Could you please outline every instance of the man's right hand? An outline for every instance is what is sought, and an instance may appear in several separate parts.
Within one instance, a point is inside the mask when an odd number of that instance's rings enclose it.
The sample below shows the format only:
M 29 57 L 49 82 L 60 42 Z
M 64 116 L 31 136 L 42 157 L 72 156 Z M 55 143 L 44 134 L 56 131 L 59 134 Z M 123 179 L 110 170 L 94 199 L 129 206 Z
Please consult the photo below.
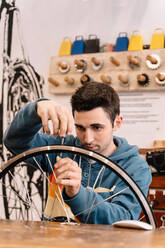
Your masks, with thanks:
M 73 123 L 73 119 L 71 113 L 63 106 L 55 103 L 54 101 L 50 100 L 44 100 L 37 102 L 37 113 L 40 118 L 41 118 L 44 131 L 48 134 L 50 134 L 50 130 L 48 122 L 50 120 L 52 121 L 53 131 L 53 135 L 57 136 L 58 135 L 63 136 L 68 135 L 72 133 Z

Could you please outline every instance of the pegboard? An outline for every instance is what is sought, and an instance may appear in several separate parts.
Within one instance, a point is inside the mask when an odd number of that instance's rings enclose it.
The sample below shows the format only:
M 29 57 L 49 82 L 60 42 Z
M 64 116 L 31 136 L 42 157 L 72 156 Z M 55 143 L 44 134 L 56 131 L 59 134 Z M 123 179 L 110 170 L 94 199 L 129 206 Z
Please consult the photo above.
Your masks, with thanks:
M 49 80 L 49 92 L 55 94 L 72 94 L 75 90 L 78 87 L 83 84 L 80 81 L 82 77 L 87 76 L 92 80 L 96 81 L 105 82 L 112 86 L 116 91 L 148 91 L 165 90 L 165 49 L 157 49 L 155 50 L 144 50 L 134 51 L 114 52 L 94 53 L 84 54 L 65 56 L 52 56 L 50 60 L 49 75 L 48 82 Z

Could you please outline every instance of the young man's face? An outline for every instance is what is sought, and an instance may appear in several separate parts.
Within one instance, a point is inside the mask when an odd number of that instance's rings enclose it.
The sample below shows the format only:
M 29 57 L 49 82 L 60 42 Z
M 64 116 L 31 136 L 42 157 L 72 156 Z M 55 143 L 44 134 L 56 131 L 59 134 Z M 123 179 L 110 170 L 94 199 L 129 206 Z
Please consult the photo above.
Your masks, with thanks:
M 84 147 L 85 148 L 89 149 L 102 154 L 105 155 L 109 155 L 114 151 L 115 147 L 113 140 L 113 130 L 116 130 L 116 127 L 113 128 L 109 117 L 107 113 L 100 107 L 99 107 L 89 111 L 77 112 L 76 110 L 74 113 L 74 117 L 77 136 Z

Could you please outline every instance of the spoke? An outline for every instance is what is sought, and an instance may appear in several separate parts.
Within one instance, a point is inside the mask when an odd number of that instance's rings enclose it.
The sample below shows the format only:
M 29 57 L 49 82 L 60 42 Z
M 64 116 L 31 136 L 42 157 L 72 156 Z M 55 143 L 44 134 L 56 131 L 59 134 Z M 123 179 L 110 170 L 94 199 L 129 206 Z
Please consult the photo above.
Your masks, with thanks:
M 100 175 L 101 174 L 104 169 L 105 171 L 105 166 L 102 166 L 102 167 L 98 174 L 94 184 L 92 188 L 95 189 L 97 183 L 99 179 Z M 101 184 L 103 176 L 103 173 L 100 181 L 100 182 L 99 186 Z
M 90 161 L 89 167 L 89 171 L 88 182 L 87 187 L 90 187 L 91 171 L 91 167 L 92 168 L 91 162 Z M 86 198 L 84 206 L 85 206 L 85 210 L 87 208 L 88 200 L 89 193 L 87 189 L 86 194 Z
M 26 205 L 28 210 L 30 206 L 31 205 L 29 200 L 28 202 L 26 197 L 26 199 L 23 199 L 22 194 L 23 196 L 25 186 L 24 183 L 24 175 L 23 177 L 20 173 L 19 175 L 17 169 L 15 172 L 16 175 L 16 172 L 18 177 L 18 174 L 20 178 L 19 179 L 19 183 L 23 185 L 18 185 L 18 184 L 13 174 L 10 171 L 10 175 L 12 176 L 13 183 L 14 183 L 13 187 L 11 187 L 16 194 L 17 198 L 18 196 L 18 202 L 16 198 L 15 200 L 15 205 L 19 203 L 21 217 L 19 218 L 24 220 L 24 214 L 22 214 L 22 213 L 26 207 L 25 207 Z M 22 165 L 20 165 L 20 170 L 22 170 Z M 10 200 L 9 201 L 10 203 Z
M 93 206 L 93 210 L 95 208 L 104 202 L 105 202 L 110 199 L 111 199 L 117 195 L 123 192 L 124 192 L 124 191 L 129 189 L 129 187 L 127 187 L 123 189 L 113 195 L 106 198 L 101 201 Z M 92 207 L 89 208 L 84 210 L 75 215 L 75 217 L 76 217 L 82 214 L 83 213 L 84 213 L 90 210 L 91 208 Z
M 3 194 L 0 194 L 1 197 L 6 198 L 8 199 L 8 196 L 4 196 Z M 23 200 L 25 199 L 22 199 L 22 201 L 23 203 L 28 205 L 28 203 Z M 13 201 L 16 199 L 11 197 L 10 196 L 10 200 L 14 200 Z M 14 193 L 16 193 L 15 191 Z
M 33 195 L 32 193 L 30 197 L 27 187 L 27 183 L 25 179 L 26 178 L 25 175 L 23 168 L 21 166 L 21 170 L 23 175 L 23 183 L 25 190 L 26 196 L 28 199 L 28 205 L 27 205 L 30 211 L 31 215 L 31 219 L 33 222 L 33 214 L 32 209 L 34 208 L 38 215 L 41 220 L 41 216 L 38 209 L 34 203 L 33 199 L 32 201 L 32 196 L 34 196 L 34 193 Z M 28 210 L 27 213 L 28 215 Z
M 33 159 L 39 168 L 46 178 L 48 182 L 49 183 L 53 186 L 52 182 L 50 181 L 48 176 L 46 176 L 46 175 L 42 168 L 36 159 L 33 157 Z M 56 191 L 53 192 L 56 194 L 56 195 L 59 201 L 60 201 L 60 199 Z
M 27 182 L 25 180 L 25 176 L 24 171 L 21 165 L 22 179 L 23 177 L 23 183 L 22 183 L 25 189 L 26 197 L 27 199 L 28 197 L 29 206 L 31 206 L 31 201 L 28 190 L 27 189 Z M 30 209 L 30 208 L 29 207 L 29 209 Z M 32 220 L 33 222 L 33 219 Z
M 68 217 L 67 220 L 69 220 L 68 222 L 70 222 L 70 221 L 69 217 L 67 212 L 66 214 L 67 209 L 66 211 L 65 207 L 66 209 L 64 201 L 64 199 L 62 204 L 61 199 L 63 199 L 63 196 L 60 200 L 59 196 L 56 191 L 55 192 L 52 182 L 48 179 L 50 178 L 46 176 L 47 179 L 49 184 L 51 185 L 54 192 L 59 202 L 64 210 L 65 212 L 67 217 L 68 215 Z M 40 169 L 44 174 L 45 176 L 45 174 L 42 168 L 36 159 L 36 158 L 33 157 L 34 160 Z M 59 190 L 58 188 L 59 192 L 61 192 L 60 188 Z M 51 166 L 52 168 L 52 165 Z
M 68 223 L 70 223 L 70 218 L 67 211 L 64 200 L 62 194 L 61 190 L 59 186 L 59 184 L 57 184 L 58 190 L 61 198 L 62 204 L 61 204 L 65 212 L 67 219 Z M 51 162 L 49 158 L 48 154 L 46 154 L 48 161 L 52 171 L 53 175 L 56 181 L 56 176 Z M 55 199 L 54 200 L 55 202 Z
M 99 184 L 99 188 L 100 186 L 102 181 L 105 168 L 103 165 L 102 167 L 98 174 L 94 184 L 93 187 L 93 189 L 95 189 L 97 182 L 101 174 L 102 172 L 102 174 Z M 96 193 L 93 201 L 89 210 L 88 217 L 87 215 L 86 223 L 87 223 L 91 212 L 94 206 L 95 200 L 96 202 L 97 194 L 98 193 Z
M 11 170 L 9 173 L 11 176 L 13 180 L 14 185 L 14 189 L 13 187 L 10 186 L 12 185 L 8 185 L 8 187 L 10 190 L 11 191 L 15 194 L 13 195 L 16 195 L 20 201 L 21 204 L 21 201 L 25 203 L 24 204 L 30 205 L 29 204 L 29 202 L 23 199 L 21 195 L 19 194 L 18 193 L 19 189 L 18 191 L 19 188 L 16 180 L 14 176 L 11 172 Z M 17 188 L 17 192 L 16 190 Z

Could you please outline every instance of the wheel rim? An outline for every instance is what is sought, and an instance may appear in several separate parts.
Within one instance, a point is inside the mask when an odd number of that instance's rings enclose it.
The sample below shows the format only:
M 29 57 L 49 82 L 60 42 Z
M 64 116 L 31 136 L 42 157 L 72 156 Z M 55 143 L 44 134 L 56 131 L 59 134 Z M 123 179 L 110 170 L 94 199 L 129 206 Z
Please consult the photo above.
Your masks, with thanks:
M 35 148 L 22 153 L 12 158 L 1 167 L 0 172 L 0 179 L 5 176 L 5 174 L 17 164 L 31 157 L 47 153 L 51 153 L 58 152 L 62 153 L 64 152 L 76 154 L 84 156 L 84 155 L 91 159 L 93 159 L 97 161 L 102 163 L 104 166 L 109 168 L 119 176 L 129 187 L 133 192 L 137 198 L 142 208 L 145 215 L 146 221 L 151 224 L 154 229 L 156 228 L 156 224 L 154 216 L 151 208 L 145 196 L 139 187 L 133 179 L 128 175 L 126 171 L 125 171 L 115 163 L 108 158 L 95 152 L 79 147 L 70 146 L 62 145 L 53 145 L 51 146 L 47 146 Z

